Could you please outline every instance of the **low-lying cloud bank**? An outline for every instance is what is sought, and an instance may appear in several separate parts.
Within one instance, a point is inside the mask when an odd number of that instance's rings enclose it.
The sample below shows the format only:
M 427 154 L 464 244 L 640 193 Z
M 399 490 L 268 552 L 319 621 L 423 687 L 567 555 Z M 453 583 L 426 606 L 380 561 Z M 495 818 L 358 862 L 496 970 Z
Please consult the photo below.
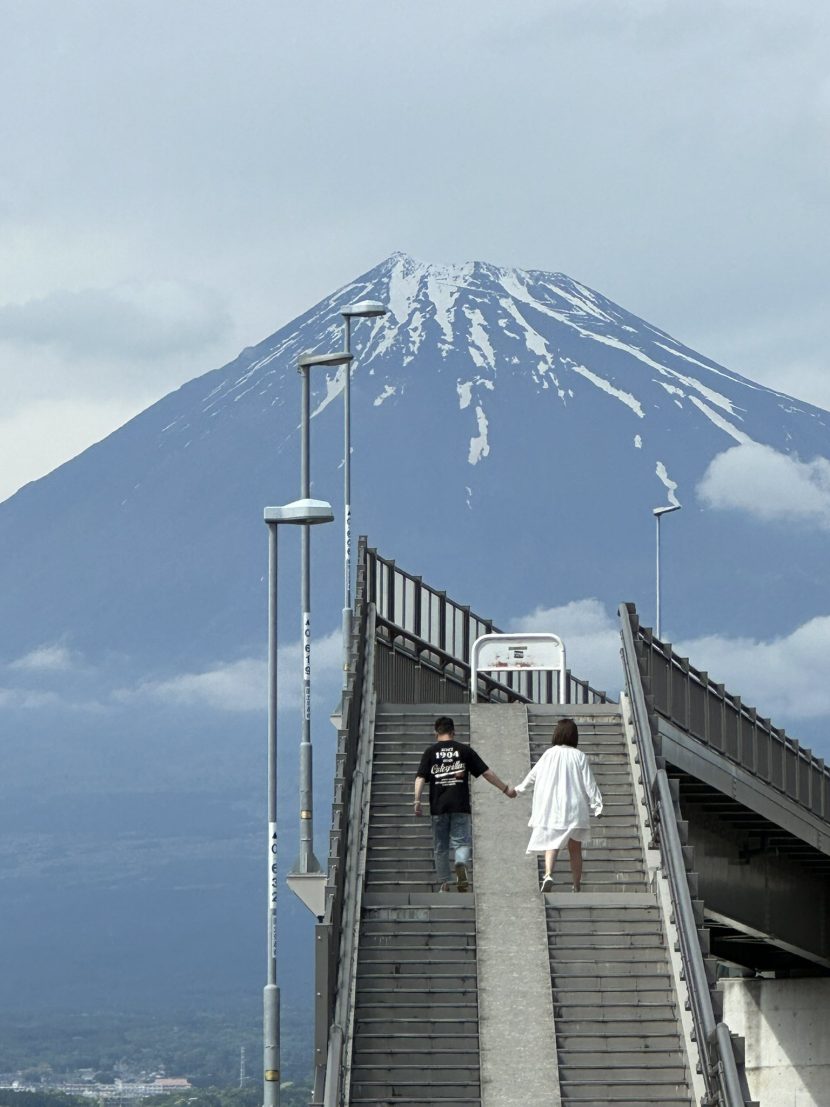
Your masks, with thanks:
M 52 346 L 73 357 L 102 357 L 123 356 L 146 358 L 204 349 L 225 336 L 230 328 L 230 317 L 222 296 L 215 290 L 193 282 L 158 280 L 141 282 L 133 281 L 106 288 L 67 289 L 54 291 L 25 303 L 0 305 L 0 340 L 40 346 Z
M 149 704 L 191 707 L 230 712 L 265 712 L 267 703 L 267 660 L 261 656 L 240 658 L 229 662 L 218 661 L 202 670 L 172 674 L 161 679 L 140 679 L 131 684 L 114 684 L 112 674 L 82 663 L 79 657 L 62 644 L 45 644 L 5 666 L 5 676 L 0 669 L 0 709 L 33 709 L 58 706 L 63 709 L 104 711 L 108 706 Z M 330 711 L 338 695 L 342 673 L 342 637 L 339 628 L 315 642 L 312 655 L 312 691 L 316 702 L 324 701 Z M 298 710 L 301 703 L 301 646 L 298 640 L 279 649 L 278 682 L 280 710 Z

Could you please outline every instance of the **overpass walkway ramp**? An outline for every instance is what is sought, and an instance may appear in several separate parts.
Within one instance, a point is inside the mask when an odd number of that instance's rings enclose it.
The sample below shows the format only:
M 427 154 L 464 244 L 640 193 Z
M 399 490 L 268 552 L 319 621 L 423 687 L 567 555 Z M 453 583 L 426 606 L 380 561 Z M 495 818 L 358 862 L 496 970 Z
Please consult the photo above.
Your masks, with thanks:
M 471 708 L 460 705 L 378 704 L 375 717 L 351 1035 L 347 1037 L 344 1103 L 488 1107 L 546 1103 L 590 1107 L 615 1104 L 691 1105 L 695 1098 L 666 930 L 649 872 L 631 762 L 617 705 L 567 706 L 482 705 Z M 573 894 L 566 856 L 560 857 L 552 893 L 541 895 L 536 857 L 526 857 L 528 797 L 507 802 L 483 780 L 474 784 L 472 885 L 469 893 L 438 893 L 434 877 L 430 821 L 412 813 L 412 787 L 420 754 L 431 741 L 434 716 L 451 712 L 459 739 L 472 742 L 499 775 L 517 782 L 547 747 L 555 720 L 566 713 L 578 721 L 581 748 L 588 754 L 606 804 L 586 853 L 582 892 Z

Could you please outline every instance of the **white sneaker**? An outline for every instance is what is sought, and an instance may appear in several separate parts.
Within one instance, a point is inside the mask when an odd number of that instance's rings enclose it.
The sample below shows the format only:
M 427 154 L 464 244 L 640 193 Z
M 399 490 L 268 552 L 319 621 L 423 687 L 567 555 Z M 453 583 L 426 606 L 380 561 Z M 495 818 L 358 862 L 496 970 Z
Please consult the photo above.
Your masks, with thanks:
M 553 878 L 551 874 L 545 874 L 541 886 L 541 892 L 544 893 L 552 891 L 554 886 Z

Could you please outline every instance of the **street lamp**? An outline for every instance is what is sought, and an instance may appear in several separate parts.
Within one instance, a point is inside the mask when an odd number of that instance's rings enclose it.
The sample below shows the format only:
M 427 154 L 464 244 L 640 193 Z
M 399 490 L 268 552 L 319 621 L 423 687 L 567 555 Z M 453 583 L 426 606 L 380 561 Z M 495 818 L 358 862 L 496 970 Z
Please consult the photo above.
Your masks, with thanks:
M 343 655 L 343 689 L 347 685 L 349 662 L 349 645 L 351 634 L 352 601 L 351 590 L 351 478 L 350 389 L 351 365 L 346 369 L 344 393 L 344 603 L 342 615 Z M 351 320 L 358 318 L 375 318 L 385 315 L 388 309 L 379 301 L 365 300 L 347 306 L 340 311 L 344 321 L 344 352 L 351 354 Z
M 263 518 L 269 529 L 268 602 L 268 751 L 267 756 L 268 806 L 267 861 L 268 868 L 267 977 L 263 999 L 264 1107 L 278 1107 L 280 1095 L 280 1046 L 279 991 L 277 984 L 277 904 L 278 872 L 277 787 L 277 600 L 278 528 L 279 524 L 310 525 L 333 521 L 332 506 L 322 501 L 304 499 L 279 507 L 266 507 Z
M 317 917 L 321 917 L 324 909 L 325 876 L 313 851 L 313 794 L 311 728 L 311 641 L 310 618 L 310 540 L 309 523 L 302 525 L 301 540 L 301 600 L 302 622 L 301 632 L 303 705 L 300 750 L 300 792 L 299 855 L 295 866 L 287 880 L 288 885 Z M 350 364 L 351 354 L 341 352 L 328 354 L 304 353 L 298 360 L 298 370 L 301 376 L 301 500 L 308 500 L 310 492 L 309 408 L 310 404 L 309 373 L 311 366 L 337 367 Z
M 660 554 L 660 522 L 663 515 L 679 510 L 682 505 L 676 504 L 652 509 L 656 520 L 656 624 L 655 629 L 656 637 L 660 640 L 661 632 L 661 577 Z

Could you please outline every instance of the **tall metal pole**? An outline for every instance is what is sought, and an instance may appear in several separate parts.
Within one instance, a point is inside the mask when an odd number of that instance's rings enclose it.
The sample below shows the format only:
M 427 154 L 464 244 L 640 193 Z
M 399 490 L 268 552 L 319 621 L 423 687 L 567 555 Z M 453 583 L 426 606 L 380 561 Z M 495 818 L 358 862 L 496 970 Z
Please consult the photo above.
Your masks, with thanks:
M 656 617 L 655 624 L 656 636 L 659 640 L 661 636 L 661 606 L 660 583 L 660 527 L 661 513 L 655 511 L 656 527 Z
M 301 629 L 302 673 L 302 721 L 300 751 L 300 812 L 298 873 L 318 872 L 320 867 L 313 850 L 313 794 L 311 728 L 311 638 L 310 615 L 310 526 L 306 524 L 301 527 L 301 601 L 302 623 Z M 310 370 L 308 366 L 301 366 L 301 500 L 308 500 L 310 493 L 310 445 L 309 441 L 310 403 Z
M 264 1107 L 279 1107 L 280 1095 L 280 997 L 277 982 L 277 906 L 278 871 L 277 793 L 277 576 L 278 551 L 277 524 L 272 522 L 269 527 L 268 610 L 268 751 L 267 756 L 268 800 L 267 861 L 268 870 L 267 947 L 267 974 L 263 1000 L 263 1054 L 264 1082 L 263 1101 Z
M 682 505 L 676 503 L 674 504 L 653 509 L 656 522 L 656 569 L 655 573 L 656 587 L 655 633 L 657 638 L 661 638 L 661 519 L 663 515 L 680 510 Z
M 351 572 L 351 478 L 350 474 L 351 462 L 350 426 L 351 422 L 350 399 L 351 363 L 347 362 L 344 367 L 345 375 L 344 400 L 344 603 L 342 615 L 343 655 L 343 688 L 347 688 L 349 661 L 349 651 L 352 621 Z M 344 352 L 350 355 L 351 316 L 347 314 L 344 318 Z

